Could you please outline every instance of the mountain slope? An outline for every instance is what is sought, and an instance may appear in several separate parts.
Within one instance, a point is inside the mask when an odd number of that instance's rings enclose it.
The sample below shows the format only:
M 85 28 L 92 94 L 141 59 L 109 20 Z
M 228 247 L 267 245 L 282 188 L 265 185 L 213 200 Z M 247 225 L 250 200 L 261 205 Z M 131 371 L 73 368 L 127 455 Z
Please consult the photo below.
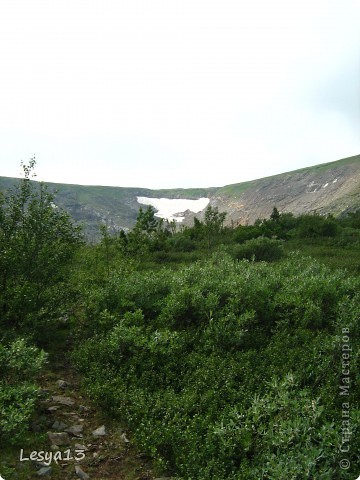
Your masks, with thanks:
M 95 242 L 99 236 L 99 225 L 106 223 L 112 232 L 130 228 L 134 225 L 140 205 L 136 197 L 192 199 L 206 197 L 210 199 L 210 204 L 228 213 L 227 223 L 240 224 L 252 223 L 258 218 L 268 218 L 275 205 L 279 211 L 297 214 L 316 212 L 322 214 L 330 213 L 338 215 L 360 208 L 360 154 L 349 158 L 247 182 L 212 188 L 155 190 L 140 188 L 109 187 L 48 183 L 50 191 L 55 192 L 55 202 L 58 206 L 67 210 L 76 222 L 84 224 L 87 237 Z M 0 191 L 7 190 L 20 179 L 0 177 Z M 195 214 L 186 211 L 184 223 L 191 225 Z M 200 212 L 197 217 L 202 218 L 204 212 Z
M 226 186 L 217 190 L 216 200 L 213 202 L 222 210 L 228 212 L 228 219 L 240 224 L 252 223 L 258 218 L 268 218 L 275 205 L 280 212 L 290 212 L 296 215 L 307 213 L 315 213 L 324 214 L 331 213 L 336 216 L 360 208 L 360 154 L 353 157 L 294 171 L 249 182 Z

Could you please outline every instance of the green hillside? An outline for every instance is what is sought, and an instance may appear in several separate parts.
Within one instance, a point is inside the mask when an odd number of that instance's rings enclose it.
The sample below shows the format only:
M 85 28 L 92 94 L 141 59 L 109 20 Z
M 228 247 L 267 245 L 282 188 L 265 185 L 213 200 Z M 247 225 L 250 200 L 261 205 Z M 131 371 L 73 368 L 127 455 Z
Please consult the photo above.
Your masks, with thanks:
M 253 223 L 258 218 L 267 217 L 275 204 L 283 210 L 299 214 L 314 211 L 339 215 L 347 211 L 355 210 L 360 207 L 360 155 L 247 182 L 218 187 L 183 189 L 170 189 L 154 190 L 142 188 L 134 188 L 99 186 L 87 186 L 71 184 L 47 183 L 50 191 L 55 193 L 55 204 L 67 211 L 76 222 L 84 226 L 89 241 L 97 241 L 99 237 L 99 225 L 106 224 L 111 232 L 122 230 L 126 231 L 134 226 L 140 206 L 136 197 L 196 199 L 203 197 L 209 198 L 211 203 L 228 213 L 228 220 L 236 223 Z M 18 183 L 19 179 L 0 177 L 0 190 L 5 191 Z M 311 183 L 325 186 L 329 183 L 328 191 L 318 189 L 315 195 L 308 196 L 308 187 Z M 185 224 L 192 224 L 193 214 L 185 219 Z M 335 177 L 340 179 L 337 185 L 333 184 Z

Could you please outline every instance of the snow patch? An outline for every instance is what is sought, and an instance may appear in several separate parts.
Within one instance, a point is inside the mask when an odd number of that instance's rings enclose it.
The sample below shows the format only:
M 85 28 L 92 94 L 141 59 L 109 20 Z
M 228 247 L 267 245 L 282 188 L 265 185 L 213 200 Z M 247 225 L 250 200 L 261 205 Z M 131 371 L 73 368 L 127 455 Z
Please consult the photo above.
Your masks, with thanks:
M 179 223 L 183 221 L 185 217 L 183 214 L 186 210 L 197 213 L 205 209 L 210 201 L 208 198 L 203 197 L 197 200 L 183 199 L 154 198 L 145 197 L 137 197 L 138 203 L 145 205 L 152 205 L 157 211 L 155 215 L 158 217 L 166 219 L 170 221 L 174 220 Z
M 319 184 L 318 184 L 313 181 L 308 185 L 308 193 L 315 193 L 317 190 L 317 186 L 319 186 Z

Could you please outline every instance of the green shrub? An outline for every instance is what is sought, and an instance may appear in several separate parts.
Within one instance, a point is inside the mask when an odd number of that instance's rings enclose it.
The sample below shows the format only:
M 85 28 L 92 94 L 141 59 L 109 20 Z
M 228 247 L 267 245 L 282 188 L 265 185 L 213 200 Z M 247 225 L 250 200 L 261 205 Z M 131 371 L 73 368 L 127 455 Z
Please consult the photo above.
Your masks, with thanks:
M 54 198 L 43 183 L 31 182 L 30 175 L 35 166 L 35 159 L 31 159 L 29 166 L 23 166 L 25 176 L 13 190 L 0 197 L 0 310 L 2 314 L 0 320 L 0 327 L 7 331 L 11 329 L 35 335 L 42 340 L 47 340 L 41 333 L 50 323 L 54 329 L 54 323 L 62 314 L 71 296 L 71 292 L 68 284 L 69 272 L 74 254 L 82 242 L 80 229 L 74 226 L 68 214 L 54 206 Z
M 190 252 L 196 249 L 196 245 L 195 241 L 191 239 L 188 235 L 181 234 L 177 234 L 168 240 L 168 244 L 170 248 L 176 252 Z
M 238 226 L 234 231 L 234 241 L 237 243 L 242 243 L 246 241 L 254 238 L 258 238 L 262 233 L 261 226 L 251 225 L 249 226 Z
M 351 247 L 355 245 L 360 245 L 360 230 L 355 228 L 345 227 L 346 228 L 342 228 L 339 234 L 335 240 L 334 239 L 334 244 L 340 247 Z
M 0 345 L 0 369 L 2 373 L 2 378 L 0 382 L 0 440 L 9 444 L 16 444 L 21 440 L 28 430 L 30 419 L 35 410 L 36 399 L 38 398 L 38 389 L 35 383 L 35 379 L 46 361 L 46 354 L 35 347 L 27 344 L 24 339 L 19 339 L 6 346 Z
M 341 332 L 344 325 L 352 331 L 351 340 L 354 353 L 349 401 L 352 406 L 351 419 L 355 432 L 359 413 L 360 382 L 357 377 L 359 341 L 356 325 L 358 321 L 360 280 L 341 271 L 333 271 L 313 260 L 293 254 L 280 263 L 237 261 L 220 251 L 205 262 L 199 262 L 176 271 L 145 272 L 133 274 L 125 280 L 113 278 L 114 306 L 105 316 L 109 321 L 107 329 L 84 342 L 74 355 L 74 361 L 85 377 L 85 385 L 89 394 L 112 414 L 127 421 L 138 444 L 157 461 L 160 467 L 183 478 L 224 480 L 270 478 L 278 480 L 311 478 L 346 479 L 357 474 L 355 448 L 348 454 L 353 466 L 348 473 L 340 471 L 338 447 L 341 440 L 341 398 L 338 393 L 341 374 Z M 353 447 L 359 445 L 354 433 Z
M 325 217 L 317 215 L 301 215 L 298 220 L 298 226 L 297 233 L 300 238 L 332 237 L 335 237 L 338 231 L 338 225 L 333 217 Z
M 258 237 L 258 238 L 245 241 L 244 243 L 234 248 L 233 254 L 236 259 L 245 259 L 259 261 L 274 261 L 280 259 L 283 255 L 283 247 L 281 241 L 264 237 Z

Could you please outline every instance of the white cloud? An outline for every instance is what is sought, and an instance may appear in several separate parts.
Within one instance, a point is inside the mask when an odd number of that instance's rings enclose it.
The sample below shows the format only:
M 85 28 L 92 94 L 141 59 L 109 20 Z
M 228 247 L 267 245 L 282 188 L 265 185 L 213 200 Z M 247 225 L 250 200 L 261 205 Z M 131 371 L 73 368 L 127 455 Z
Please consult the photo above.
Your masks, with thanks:
M 359 106 L 358 87 L 360 79 L 358 24 L 360 5 L 357 0 L 293 0 L 252 0 L 184 0 L 178 1 L 152 0 L 105 0 L 98 2 L 60 0 L 1 0 L 0 11 L 0 146 L 1 175 L 14 175 L 21 160 L 37 153 L 39 174 L 48 180 L 154 187 L 207 186 L 236 182 L 359 153 L 360 141 L 358 133 Z

